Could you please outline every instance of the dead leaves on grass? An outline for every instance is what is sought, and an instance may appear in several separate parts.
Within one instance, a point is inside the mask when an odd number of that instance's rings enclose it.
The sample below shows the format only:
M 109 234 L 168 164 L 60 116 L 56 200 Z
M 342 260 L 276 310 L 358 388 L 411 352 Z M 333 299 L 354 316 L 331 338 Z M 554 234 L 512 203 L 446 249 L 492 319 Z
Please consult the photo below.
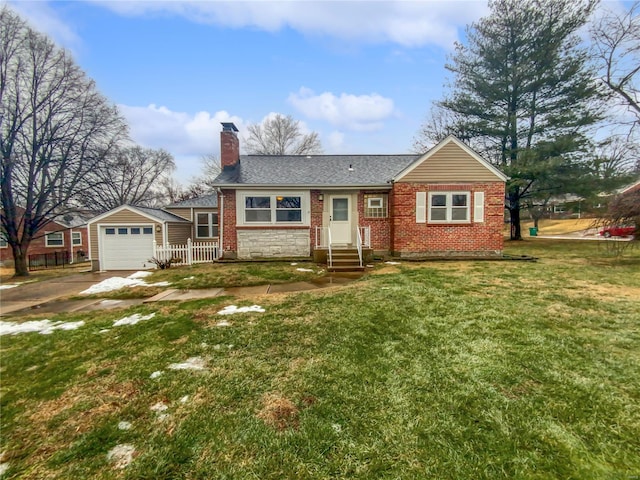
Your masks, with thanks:
M 265 394 L 261 400 L 262 408 L 257 412 L 256 416 L 260 419 L 268 426 L 279 432 L 283 432 L 287 430 L 298 430 L 300 423 L 300 415 L 301 409 L 307 408 L 316 403 L 317 399 L 310 395 L 303 396 L 300 401 L 301 406 L 299 407 L 292 401 L 280 393 L 275 392 Z

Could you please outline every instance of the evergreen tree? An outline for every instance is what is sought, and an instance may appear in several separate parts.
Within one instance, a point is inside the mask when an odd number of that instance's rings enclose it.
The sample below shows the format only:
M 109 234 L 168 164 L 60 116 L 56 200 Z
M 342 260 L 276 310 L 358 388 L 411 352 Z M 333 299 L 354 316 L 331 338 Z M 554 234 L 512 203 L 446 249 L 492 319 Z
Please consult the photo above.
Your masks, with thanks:
M 587 21 L 598 0 L 492 0 L 490 4 L 491 14 L 467 28 L 467 44 L 458 43 L 448 68 L 455 76 L 450 96 L 439 104 L 453 113 L 457 119 L 463 119 L 463 129 L 471 145 L 481 145 L 486 149 L 482 152 L 511 178 L 507 186 L 506 207 L 511 215 L 511 239 L 521 239 L 520 212 L 526 198 L 533 196 L 547 196 L 553 193 L 580 193 L 580 178 L 589 172 L 582 161 L 589 146 L 588 128 L 599 120 L 597 104 L 600 97 L 595 73 L 588 61 L 588 52 L 582 48 L 576 33 Z

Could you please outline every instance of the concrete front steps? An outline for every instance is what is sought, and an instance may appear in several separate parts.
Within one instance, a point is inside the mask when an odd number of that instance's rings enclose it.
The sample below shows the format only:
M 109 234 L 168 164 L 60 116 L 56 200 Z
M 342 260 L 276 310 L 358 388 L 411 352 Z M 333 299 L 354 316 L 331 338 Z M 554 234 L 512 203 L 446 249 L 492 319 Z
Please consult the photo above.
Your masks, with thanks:
M 364 266 L 360 266 L 360 262 L 358 252 L 358 250 L 354 248 L 346 248 L 342 249 L 332 249 L 332 265 L 328 265 L 327 270 L 331 272 L 351 272 L 364 271 Z

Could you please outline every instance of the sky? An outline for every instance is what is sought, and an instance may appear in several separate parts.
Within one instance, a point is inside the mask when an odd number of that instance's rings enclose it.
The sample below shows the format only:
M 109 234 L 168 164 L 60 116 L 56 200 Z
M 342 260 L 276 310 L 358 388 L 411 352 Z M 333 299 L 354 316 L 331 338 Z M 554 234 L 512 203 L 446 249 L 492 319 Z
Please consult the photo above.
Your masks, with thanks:
M 97 83 L 98 90 L 117 106 L 128 123 L 131 139 L 145 147 L 167 149 L 176 159 L 175 179 L 184 184 L 200 173 L 203 155 L 219 155 L 220 122 L 234 122 L 240 131 L 241 144 L 247 125 L 261 122 L 275 114 L 291 115 L 305 132 L 317 131 L 326 154 L 398 154 L 412 152 L 413 142 L 433 102 L 443 98 L 452 75 L 444 67 L 457 42 L 464 42 L 465 26 L 490 13 L 485 0 L 361 1 L 182 1 L 10 1 L 10 5 L 37 30 L 48 35 L 56 44 L 70 51 L 78 65 Z

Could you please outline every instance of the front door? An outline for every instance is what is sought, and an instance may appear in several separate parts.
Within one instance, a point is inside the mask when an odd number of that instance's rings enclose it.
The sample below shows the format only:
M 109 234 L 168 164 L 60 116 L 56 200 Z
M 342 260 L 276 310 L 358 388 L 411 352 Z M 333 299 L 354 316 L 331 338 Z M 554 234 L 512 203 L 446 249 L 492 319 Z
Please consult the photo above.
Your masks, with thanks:
M 330 204 L 330 222 L 331 240 L 332 244 L 345 245 L 352 243 L 351 232 L 351 204 L 350 206 L 351 200 L 350 196 L 332 196 Z

